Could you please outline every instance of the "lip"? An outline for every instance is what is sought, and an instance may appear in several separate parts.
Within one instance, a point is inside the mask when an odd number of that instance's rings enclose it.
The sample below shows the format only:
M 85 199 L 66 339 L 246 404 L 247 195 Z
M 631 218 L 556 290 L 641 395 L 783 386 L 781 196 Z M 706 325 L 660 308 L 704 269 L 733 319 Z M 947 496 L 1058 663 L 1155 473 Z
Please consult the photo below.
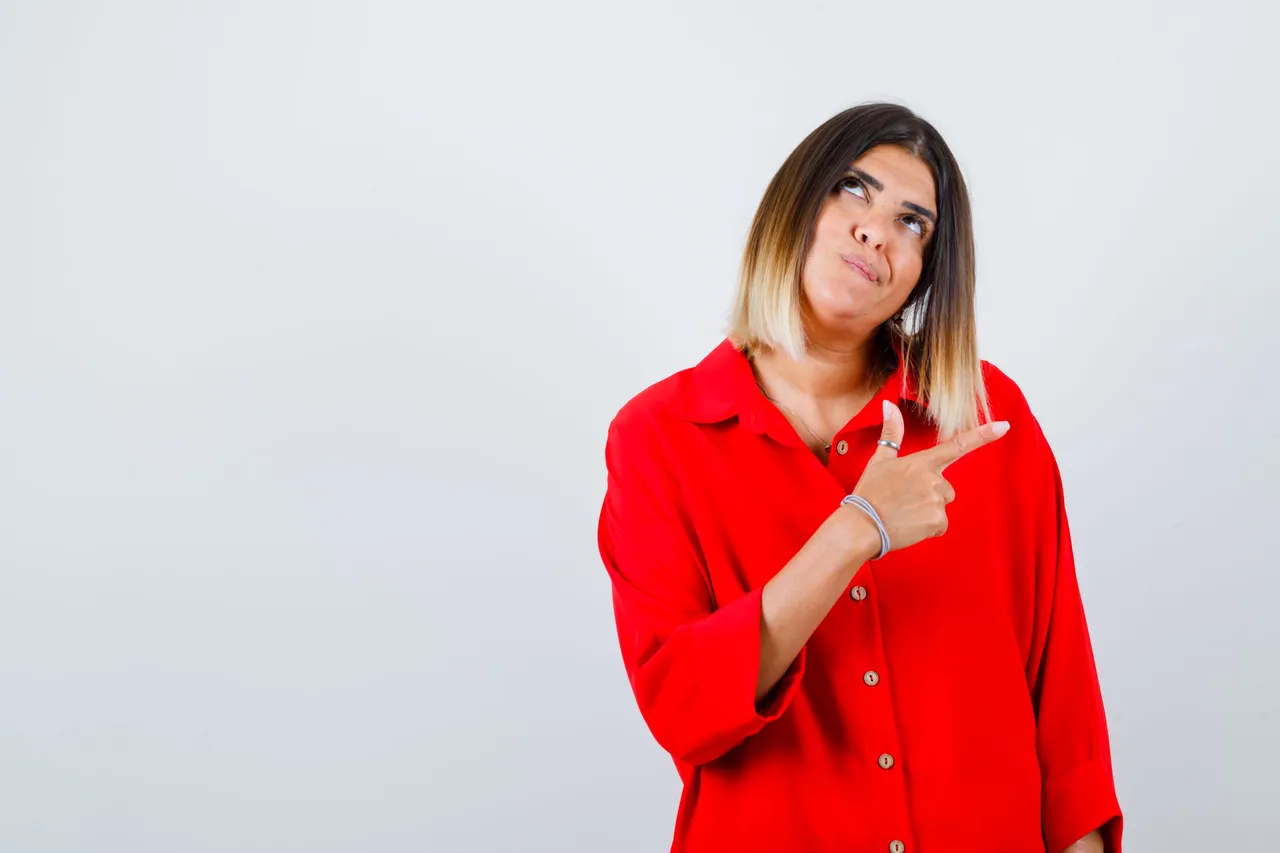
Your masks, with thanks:
M 850 267 L 858 272 L 870 281 L 874 282 L 878 281 L 878 275 L 872 266 L 851 255 L 841 254 L 840 256 L 845 262 Z

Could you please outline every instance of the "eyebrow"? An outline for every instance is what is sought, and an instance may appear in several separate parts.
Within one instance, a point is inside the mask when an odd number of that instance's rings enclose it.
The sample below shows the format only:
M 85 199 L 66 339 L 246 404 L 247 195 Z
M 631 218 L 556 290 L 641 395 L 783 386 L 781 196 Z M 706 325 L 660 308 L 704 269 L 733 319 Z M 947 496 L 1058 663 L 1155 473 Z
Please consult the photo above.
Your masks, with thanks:
M 846 173 L 852 175 L 863 181 L 877 191 L 882 191 L 885 187 L 878 179 L 858 167 L 849 167 Z M 936 215 L 932 210 L 912 202 L 902 202 L 903 207 L 927 219 L 936 226 L 937 219 Z
M 911 202 L 902 202 L 903 207 L 920 215 L 936 225 L 936 215 L 929 209 Z

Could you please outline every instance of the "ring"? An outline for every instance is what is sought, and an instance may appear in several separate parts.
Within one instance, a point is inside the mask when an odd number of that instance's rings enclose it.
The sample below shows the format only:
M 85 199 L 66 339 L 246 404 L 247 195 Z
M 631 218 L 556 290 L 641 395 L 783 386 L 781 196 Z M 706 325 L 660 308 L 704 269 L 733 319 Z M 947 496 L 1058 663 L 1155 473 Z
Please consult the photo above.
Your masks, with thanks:
M 892 448 L 896 452 L 901 449 L 899 444 L 890 440 L 882 439 L 878 439 L 877 444 L 885 446 Z

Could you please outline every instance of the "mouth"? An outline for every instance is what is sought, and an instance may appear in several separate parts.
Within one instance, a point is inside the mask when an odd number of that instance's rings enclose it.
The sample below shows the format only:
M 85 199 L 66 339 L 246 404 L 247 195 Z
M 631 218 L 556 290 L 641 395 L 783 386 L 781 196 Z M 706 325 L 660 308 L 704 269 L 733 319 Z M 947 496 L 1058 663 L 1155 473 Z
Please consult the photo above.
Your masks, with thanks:
M 851 255 L 841 254 L 840 256 L 845 263 L 852 269 L 859 273 L 869 281 L 874 282 L 878 281 L 878 276 L 875 270 L 871 266 Z

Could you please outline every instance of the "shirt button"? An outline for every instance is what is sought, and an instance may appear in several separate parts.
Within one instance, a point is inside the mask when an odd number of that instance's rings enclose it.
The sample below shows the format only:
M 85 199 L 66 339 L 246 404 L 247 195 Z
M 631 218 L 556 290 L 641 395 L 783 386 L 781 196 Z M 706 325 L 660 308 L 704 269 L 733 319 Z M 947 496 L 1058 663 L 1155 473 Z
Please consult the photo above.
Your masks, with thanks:
M 856 601 L 863 601 L 867 596 L 867 590 L 861 586 L 854 586 L 850 592 L 851 598 Z
M 874 671 L 869 671 L 864 674 L 864 682 L 869 686 L 874 686 L 878 684 L 880 679 L 879 675 Z
M 879 766 L 882 768 L 887 770 L 892 768 L 895 762 L 893 756 L 887 753 L 881 755 L 879 758 Z
M 904 853 L 905 849 L 904 843 L 899 840 L 895 840 L 890 843 L 889 847 L 890 853 Z
M 848 448 L 848 442 L 845 440 L 840 440 L 836 445 L 836 450 L 838 454 L 843 455 L 847 454 Z

